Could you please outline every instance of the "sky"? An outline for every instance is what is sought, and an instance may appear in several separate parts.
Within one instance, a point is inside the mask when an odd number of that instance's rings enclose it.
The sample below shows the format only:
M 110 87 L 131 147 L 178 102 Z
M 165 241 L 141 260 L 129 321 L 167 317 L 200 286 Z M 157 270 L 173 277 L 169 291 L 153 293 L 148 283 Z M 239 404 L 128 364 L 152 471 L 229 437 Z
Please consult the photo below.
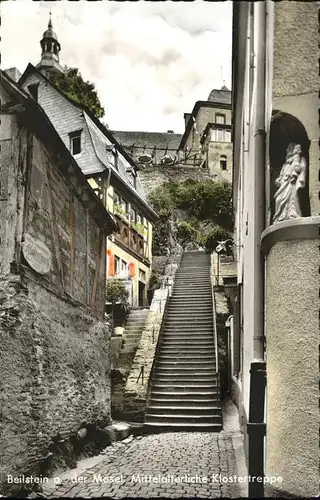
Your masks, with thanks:
M 141 0 L 137 2 L 117 2 L 105 0 L 94 2 L 83 0 L 72 2 L 66 0 L 56 1 L 10 0 L 1 3 L 1 70 L 16 66 L 22 73 L 29 62 L 35 65 L 40 61 L 41 51 L 39 42 L 47 26 L 51 9 L 53 28 L 61 44 L 60 63 L 72 67 L 78 67 L 84 79 L 95 84 L 101 102 L 106 112 L 103 120 L 112 130 L 128 130 L 165 132 L 169 129 L 181 134 L 184 129 L 183 113 L 191 111 L 196 101 L 206 100 L 212 88 L 221 88 L 224 82 L 231 89 L 232 2 L 214 2 L 199 0 L 192 2 L 151 2 Z

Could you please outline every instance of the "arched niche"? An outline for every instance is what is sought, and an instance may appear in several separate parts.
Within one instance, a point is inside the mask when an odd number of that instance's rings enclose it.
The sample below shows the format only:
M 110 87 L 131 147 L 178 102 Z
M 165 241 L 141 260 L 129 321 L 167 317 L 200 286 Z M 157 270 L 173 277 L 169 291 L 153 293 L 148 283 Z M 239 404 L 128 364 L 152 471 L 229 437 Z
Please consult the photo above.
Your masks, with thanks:
M 304 157 L 307 163 L 306 183 L 305 187 L 299 191 L 300 205 L 303 218 L 310 216 L 309 181 L 309 153 L 310 141 L 306 129 L 300 120 L 295 116 L 280 110 L 273 110 L 270 129 L 269 155 L 270 165 L 270 208 L 271 216 L 270 223 L 272 223 L 275 209 L 275 203 L 274 196 L 277 190 L 275 182 L 280 173 L 281 169 L 285 162 L 286 158 L 286 151 L 289 144 L 292 143 L 301 145 Z

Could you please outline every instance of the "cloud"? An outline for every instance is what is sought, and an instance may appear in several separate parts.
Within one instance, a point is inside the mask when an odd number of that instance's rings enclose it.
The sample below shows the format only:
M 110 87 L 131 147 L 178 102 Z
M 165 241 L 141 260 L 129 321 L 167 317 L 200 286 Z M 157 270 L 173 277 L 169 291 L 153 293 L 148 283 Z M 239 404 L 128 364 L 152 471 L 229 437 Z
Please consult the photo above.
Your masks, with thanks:
M 169 1 L 163 2 L 87 2 L 83 0 L 76 2 L 35 2 L 31 0 L 18 0 L 3 3 L 1 8 L 2 26 L 2 42 L 1 46 L 2 68 L 17 66 L 22 72 L 30 61 L 36 65 L 40 59 L 40 40 L 48 22 L 48 13 L 51 8 L 54 29 L 61 44 L 60 63 L 79 68 L 84 78 L 95 83 L 101 101 L 106 110 L 105 120 L 112 129 L 163 131 L 171 129 L 181 133 L 184 127 L 183 112 L 190 112 L 196 100 L 206 100 L 212 88 L 221 88 L 222 78 L 230 88 L 231 80 L 231 2 L 207 2 L 200 0 L 186 3 Z

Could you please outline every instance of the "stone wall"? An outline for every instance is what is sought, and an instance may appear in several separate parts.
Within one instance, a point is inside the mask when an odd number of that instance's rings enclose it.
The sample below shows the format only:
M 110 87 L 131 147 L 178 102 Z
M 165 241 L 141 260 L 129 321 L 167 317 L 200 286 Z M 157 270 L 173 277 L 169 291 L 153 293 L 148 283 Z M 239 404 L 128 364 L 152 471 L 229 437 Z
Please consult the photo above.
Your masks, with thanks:
M 46 475 L 62 465 L 73 467 L 83 443 L 77 434 L 81 427 L 86 432 L 97 431 L 110 423 L 109 348 L 109 334 L 107 325 L 91 315 L 85 309 L 64 300 L 38 284 L 24 277 L 21 281 L 15 277 L 0 281 L 0 330 L 1 342 L 0 365 L 1 395 L 1 449 L 0 456 L 1 484 L 0 489 L 2 493 L 13 494 L 21 493 L 26 485 L 11 485 L 7 483 L 7 475 Z
M 0 262 L 0 391 L 1 395 L 0 492 L 7 494 L 22 494 L 36 486 L 32 484 L 8 484 L 6 475 L 45 475 L 62 466 L 74 466 L 76 457 L 83 452 L 103 446 L 104 441 L 100 430 L 110 422 L 109 342 L 109 329 L 104 320 L 105 286 L 105 233 L 102 227 L 109 219 L 102 205 L 89 188 L 86 179 L 71 161 L 62 146 L 59 151 L 52 137 L 43 138 L 41 134 L 38 116 L 19 121 L 13 113 L 7 115 L 6 130 L 1 136 L 1 152 L 0 175 L 2 188 L 0 204 L 1 249 Z M 24 246 L 32 237 L 36 250 Z M 41 266 L 43 260 L 51 265 L 44 271 Z M 92 448 L 90 439 L 96 442 Z
M 148 394 L 149 385 L 152 378 L 152 372 L 154 360 L 161 336 L 161 329 L 164 316 L 166 312 L 166 308 L 171 291 L 169 287 L 156 290 L 154 294 L 150 309 L 137 351 L 126 383 L 124 395 L 124 412 L 127 420 L 138 422 L 143 422 Z M 177 246 L 169 257 L 165 272 L 165 277 L 173 286 L 174 276 L 179 266 L 182 255 L 182 248 Z M 143 365 L 143 379 L 141 375 L 141 368 Z
M 319 214 L 320 210 L 319 194 L 320 190 L 319 169 L 319 148 L 318 143 L 319 135 L 318 112 L 318 93 L 319 87 L 318 64 L 318 57 L 315 40 L 318 35 L 318 4 L 314 2 L 297 2 L 283 1 L 275 3 L 274 45 L 273 102 L 273 108 L 291 114 L 300 120 L 306 130 L 311 143 L 309 150 L 309 187 L 311 211 L 311 215 L 315 216 Z
M 266 475 L 282 476 L 281 484 L 269 486 L 266 496 L 279 498 L 298 497 L 312 498 L 317 496 L 319 491 L 319 295 L 319 233 L 320 217 L 285 220 L 268 228 L 263 232 L 262 248 L 266 256 L 266 298 L 267 380 L 267 452 Z
M 233 164 L 232 153 L 233 147 L 232 143 L 224 142 L 216 142 L 210 141 L 207 145 L 207 164 L 209 168 L 211 174 L 214 180 L 232 182 L 232 168 Z M 221 155 L 225 155 L 227 163 L 227 170 L 221 170 L 220 163 Z
M 151 166 L 153 167 L 143 167 L 140 171 L 140 176 L 143 187 L 147 195 L 155 188 L 168 182 L 174 182 L 178 183 L 183 182 L 189 179 L 196 180 L 215 180 L 214 176 L 210 174 L 208 170 L 198 167 L 174 166 L 161 166 L 157 167 Z

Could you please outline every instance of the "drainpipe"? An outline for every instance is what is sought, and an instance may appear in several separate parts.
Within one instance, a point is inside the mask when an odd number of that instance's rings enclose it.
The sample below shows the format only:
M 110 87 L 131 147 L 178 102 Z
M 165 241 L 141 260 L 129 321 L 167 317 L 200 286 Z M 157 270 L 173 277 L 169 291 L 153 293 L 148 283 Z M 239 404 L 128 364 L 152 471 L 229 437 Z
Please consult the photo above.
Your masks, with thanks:
M 265 387 L 266 379 L 266 366 L 264 360 L 264 258 L 260 249 L 260 238 L 265 226 L 265 168 L 266 138 L 265 115 L 266 83 L 266 2 L 254 2 L 254 26 L 255 48 L 255 103 L 253 114 L 254 135 L 253 142 L 254 154 L 253 177 L 253 263 L 254 270 L 252 286 L 254 290 L 253 317 L 253 351 L 254 359 L 251 364 L 250 375 L 250 392 L 249 421 L 247 425 L 247 429 L 249 440 L 249 476 L 259 478 L 259 482 L 255 479 L 249 483 L 249 498 L 264 498 L 264 492 L 263 478 L 264 474 L 264 439 L 266 431 L 264 420 Z

